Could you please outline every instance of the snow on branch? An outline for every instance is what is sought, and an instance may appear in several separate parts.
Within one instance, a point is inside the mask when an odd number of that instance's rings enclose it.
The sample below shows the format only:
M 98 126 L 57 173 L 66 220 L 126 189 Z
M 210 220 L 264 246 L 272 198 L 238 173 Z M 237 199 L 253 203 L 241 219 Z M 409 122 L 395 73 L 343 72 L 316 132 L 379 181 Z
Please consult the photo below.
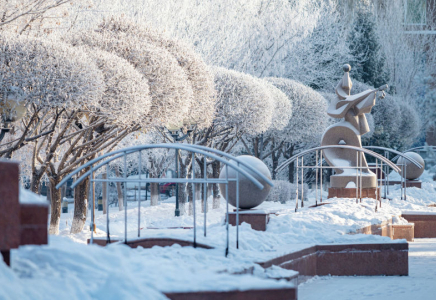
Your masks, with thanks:
M 128 61 L 114 54 L 94 48 L 86 48 L 88 54 L 94 61 L 103 74 L 106 85 L 106 89 L 97 109 L 96 114 L 109 118 L 111 123 L 123 126 L 130 126 L 135 124 L 139 124 L 144 115 L 148 114 L 151 108 L 151 98 L 149 94 L 149 87 L 147 81 Z
M 150 27 L 143 24 L 137 24 L 123 17 L 111 17 L 99 24 L 99 31 L 103 32 L 124 33 L 148 42 L 158 47 L 166 49 L 170 54 L 174 56 L 185 73 L 191 85 L 193 92 L 193 100 L 189 109 L 190 121 L 195 121 L 200 128 L 210 125 L 213 119 L 214 107 L 215 102 L 213 76 L 208 67 L 199 55 L 190 47 L 182 41 L 170 38 L 154 30 Z
M 81 45 L 87 45 L 91 47 L 96 47 L 115 54 L 129 61 L 148 81 L 152 103 L 152 107 L 149 114 L 142 117 L 141 125 L 145 127 L 150 126 L 160 126 L 168 124 L 175 124 L 182 123 L 189 111 L 189 108 L 193 98 L 193 92 L 186 75 L 183 70 L 178 64 L 177 60 L 165 49 L 157 47 L 138 37 L 126 34 L 122 32 L 116 33 L 105 31 L 101 32 L 91 31 L 85 31 L 73 35 L 68 38 L 69 42 L 74 46 Z
M 68 45 L 60 42 L 44 41 L 39 39 L 16 37 L 2 32 L 0 36 L 0 85 L 2 92 L 13 87 L 20 89 L 27 105 L 33 104 L 39 107 L 54 107 L 71 109 L 93 107 L 101 100 L 105 86 L 102 74 L 94 63 L 82 49 L 73 49 Z
M 308 142 L 312 139 L 319 137 L 327 125 L 328 117 L 326 112 L 327 110 L 327 102 L 318 92 L 298 82 L 283 78 L 270 78 L 265 79 L 286 94 L 288 98 L 292 103 L 293 114 L 288 123 L 282 130 L 273 130 L 270 132 L 280 140 L 291 143 L 297 143 Z
M 218 99 L 217 106 L 217 121 L 229 127 L 236 127 L 241 133 L 256 134 L 266 131 L 271 126 L 275 107 L 274 99 L 270 94 L 270 90 L 258 79 L 246 74 L 218 67 L 214 69 L 215 73 L 215 87 Z

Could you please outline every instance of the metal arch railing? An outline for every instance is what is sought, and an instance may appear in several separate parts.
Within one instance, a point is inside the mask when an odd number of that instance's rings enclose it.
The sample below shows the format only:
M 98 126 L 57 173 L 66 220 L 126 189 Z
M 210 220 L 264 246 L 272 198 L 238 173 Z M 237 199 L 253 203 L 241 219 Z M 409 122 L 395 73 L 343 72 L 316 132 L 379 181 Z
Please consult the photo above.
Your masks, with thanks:
M 404 154 L 408 152 L 415 152 L 419 151 L 424 150 L 424 151 L 429 149 L 433 151 L 436 151 L 436 146 L 432 146 L 426 145 L 428 146 L 421 146 L 408 149 L 402 152 L 402 154 Z M 400 156 L 401 155 L 398 155 L 394 157 L 393 160 L 397 160 Z
M 389 158 L 389 154 L 387 153 L 393 153 L 397 155 L 392 159 L 392 161 L 396 161 L 401 157 L 409 161 L 419 168 L 420 169 L 424 168 L 419 162 L 412 158 L 408 156 L 403 152 L 402 152 L 389 148 L 377 146 L 364 146 L 364 148 L 369 149 L 375 149 L 384 151 L 384 155 L 388 160 Z M 407 173 L 407 164 L 402 164 L 403 168 L 401 170 L 400 190 L 401 195 L 401 199 L 407 200 L 407 185 L 406 181 Z M 386 171 L 386 180 L 387 184 L 384 185 L 385 189 L 385 198 L 389 191 L 389 172 Z
M 231 155 L 216 149 L 214 149 L 202 146 L 183 144 L 175 144 L 159 144 L 136 146 L 114 151 L 103 155 L 90 161 L 74 171 L 64 178 L 55 188 L 58 188 L 66 183 L 70 179 L 82 170 L 91 166 L 95 163 L 113 155 L 120 154 L 116 157 L 112 158 L 109 162 L 117 158 L 123 157 L 125 154 L 129 154 L 144 150 L 156 148 L 177 149 L 193 152 L 204 155 L 217 160 L 226 164 L 227 161 L 219 157 L 212 154 L 207 154 L 205 151 L 214 153 L 230 159 L 247 168 L 263 179 L 271 186 L 273 186 L 273 181 L 254 168 L 249 164 Z M 263 189 L 263 185 L 249 173 L 242 169 L 241 168 L 241 173 L 252 181 L 255 185 L 261 189 Z M 72 188 L 76 187 L 81 181 L 90 175 L 91 171 L 88 171 L 75 181 L 71 187 Z M 99 164 L 100 167 L 106 164 L 107 162 Z M 99 167 L 95 167 L 97 170 Z
M 323 182 L 322 178 L 323 174 L 323 168 L 330 169 L 356 169 L 356 202 L 358 201 L 359 195 L 359 189 L 360 191 L 360 201 L 362 201 L 362 180 L 363 174 L 362 169 L 371 169 L 368 167 L 363 167 L 361 157 L 360 160 L 360 166 L 356 165 L 355 167 L 345 166 L 323 167 L 323 150 L 328 149 L 347 149 L 356 151 L 357 164 L 359 164 L 359 152 L 364 153 L 372 156 L 376 158 L 376 169 L 378 173 L 378 160 L 380 160 L 380 166 L 383 170 L 383 163 L 398 173 L 400 172 L 400 168 L 388 159 L 377 153 L 367 149 L 354 146 L 344 145 L 327 145 L 309 149 L 298 153 L 281 164 L 276 169 L 276 173 L 282 170 L 296 160 L 296 172 L 297 176 L 296 180 L 297 184 L 296 195 L 296 203 L 295 212 L 298 208 L 299 186 L 298 188 L 299 182 L 298 178 L 299 174 L 299 168 L 301 168 L 302 183 L 301 196 L 301 204 L 303 207 L 304 193 L 304 168 L 316 169 L 315 180 L 315 195 L 316 205 L 318 205 L 318 170 L 321 169 L 320 176 L 321 189 L 320 194 L 320 200 L 322 203 L 322 186 Z M 316 159 L 315 166 L 304 166 L 304 156 L 314 152 L 316 153 Z M 378 181 L 377 179 L 376 194 L 376 199 L 378 199 Z M 319 167 L 318 153 L 320 151 L 320 165 Z M 359 180 L 358 175 L 360 169 L 360 184 L 358 184 Z M 299 164 L 299 159 L 301 156 L 301 167 Z M 377 201 L 376 203 L 376 211 L 377 209 Z M 381 206 L 381 199 L 380 204 Z
M 97 182 L 105 183 L 114 182 L 135 182 L 139 183 L 141 188 L 141 183 L 165 183 L 169 182 L 182 183 L 192 183 L 192 191 L 195 199 L 195 183 L 205 184 L 212 183 L 223 183 L 227 186 L 225 187 L 226 201 L 226 229 L 227 233 L 226 244 L 226 257 L 229 251 L 229 219 L 228 184 L 232 181 L 236 183 L 236 247 L 239 248 L 239 173 L 245 176 L 260 189 L 264 188 L 263 184 L 251 174 L 241 167 L 244 167 L 261 178 L 268 184 L 274 186 L 270 179 L 245 162 L 224 152 L 206 147 L 193 145 L 176 143 L 177 144 L 162 144 L 144 145 L 127 148 L 111 152 L 103 155 L 90 161 L 74 171 L 64 178 L 56 187 L 58 189 L 65 184 L 71 178 L 86 168 L 91 168 L 86 172 L 73 183 L 72 188 L 75 187 L 87 177 L 90 176 L 91 185 Z M 226 169 L 226 179 L 207 178 L 207 163 L 204 158 L 204 178 L 195 178 L 195 172 L 192 172 L 191 178 L 141 178 L 141 172 L 138 179 L 127 179 L 127 156 L 135 153 L 139 153 L 139 167 L 142 171 L 142 151 L 156 148 L 160 148 L 180 150 L 191 152 L 192 156 L 192 169 L 195 169 L 195 154 L 199 154 L 223 163 Z M 124 158 L 124 178 L 110 178 L 109 173 L 109 164 L 119 158 Z M 106 167 L 107 179 L 95 179 L 93 174 L 105 165 Z M 125 242 L 127 242 L 127 210 L 126 183 L 124 187 L 125 223 Z M 107 241 L 110 242 L 109 223 L 109 201 L 106 201 L 106 209 Z M 194 238 L 194 248 L 196 245 L 196 217 L 195 200 L 193 200 Z M 206 216 L 207 210 L 206 187 L 203 195 L 205 207 L 204 212 L 205 216 L 204 229 L 204 234 L 206 237 Z M 140 237 L 140 208 L 141 196 L 139 193 L 138 210 L 138 237 Z M 94 209 L 91 212 L 91 243 L 93 243 L 94 213 Z M 236 178 L 228 178 L 228 168 L 230 167 L 236 171 Z M 109 195 L 109 185 L 106 183 L 107 195 Z M 224 159 L 214 154 L 220 155 L 230 160 Z
M 277 173 L 283 169 L 298 158 L 305 155 L 315 151 L 320 150 L 335 148 L 346 149 L 355 150 L 361 152 L 363 152 L 381 160 L 384 162 L 397 172 L 400 172 L 400 169 L 393 163 L 389 160 L 375 152 L 362 148 L 353 146 L 345 145 L 325 145 L 327 146 L 322 146 L 309 149 L 301 152 L 295 155 L 284 162 L 276 168 Z
M 436 146 L 426 145 L 427 146 L 422 146 L 411 148 L 407 150 L 403 151 L 405 152 L 414 151 L 421 150 L 425 150 L 429 148 L 432 150 L 436 150 Z

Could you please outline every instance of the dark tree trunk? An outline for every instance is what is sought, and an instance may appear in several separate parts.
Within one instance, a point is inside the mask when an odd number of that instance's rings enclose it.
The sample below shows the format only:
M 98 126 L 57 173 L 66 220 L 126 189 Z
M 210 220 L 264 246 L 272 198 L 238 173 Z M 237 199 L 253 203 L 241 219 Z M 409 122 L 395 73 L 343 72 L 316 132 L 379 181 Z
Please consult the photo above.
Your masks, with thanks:
M 123 203 L 123 196 L 122 187 L 120 182 L 117 182 L 116 185 L 117 189 L 118 201 L 119 207 L 119 211 L 122 211 L 123 209 L 124 204 Z M 120 177 L 120 173 L 118 169 L 119 168 L 115 168 L 116 176 L 119 177 Z
M 74 196 L 74 213 L 73 220 L 71 228 L 71 233 L 75 234 L 81 232 L 84 228 L 87 216 L 88 199 L 90 186 L 90 181 L 88 177 L 82 181 L 75 189 Z
M 213 204 L 212 209 L 216 209 L 220 207 L 220 202 L 219 185 L 217 184 L 213 184 Z M 219 178 L 220 170 L 220 162 L 218 161 L 216 161 L 212 163 L 212 177 L 215 178 Z
M 40 171 L 42 170 L 34 170 L 32 173 L 32 177 L 31 181 L 30 190 L 35 193 L 37 193 L 39 194 L 41 182 L 42 177 L 44 174 L 45 173 Z M 48 192 L 47 193 L 48 195 Z
M 106 208 L 108 203 L 108 199 L 107 188 L 108 183 L 107 182 L 103 182 L 102 185 L 102 192 L 103 210 L 103 214 L 106 214 L 107 212 Z M 102 174 L 102 179 L 107 179 L 107 174 Z
M 180 215 L 184 215 L 185 213 L 185 205 L 187 200 L 186 189 L 187 186 L 186 183 L 179 183 L 178 186 L 179 207 L 180 211 Z M 187 176 L 187 169 L 186 165 L 180 164 L 179 169 L 179 178 L 186 178 Z
M 52 188 L 50 189 L 51 197 L 51 214 L 49 230 L 49 234 L 56 235 L 59 233 L 59 227 L 61 211 L 61 191 L 60 189 L 56 189 L 55 186 L 62 180 L 59 178 L 55 177 L 51 177 L 50 179 L 50 183 Z
M 150 183 L 150 192 L 151 196 L 150 201 L 150 206 L 154 206 L 158 205 L 159 197 L 159 183 Z

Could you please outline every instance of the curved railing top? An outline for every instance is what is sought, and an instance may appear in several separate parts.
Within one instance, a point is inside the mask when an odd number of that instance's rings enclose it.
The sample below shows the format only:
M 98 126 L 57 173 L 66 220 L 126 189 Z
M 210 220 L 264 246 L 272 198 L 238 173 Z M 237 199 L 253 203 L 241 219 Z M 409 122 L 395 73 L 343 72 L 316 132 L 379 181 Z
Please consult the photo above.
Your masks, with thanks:
M 433 146 L 427 145 L 425 146 L 421 146 L 408 149 L 403 152 L 413 151 L 420 150 L 422 149 L 425 150 L 427 148 L 431 148 L 432 150 L 436 150 L 436 146 Z
M 335 148 L 355 150 L 358 151 L 363 152 L 372 156 L 379 159 L 391 167 L 392 169 L 398 173 L 400 172 L 400 168 L 391 161 L 383 156 L 373 151 L 367 149 L 354 146 L 344 145 L 324 145 L 326 146 L 321 146 L 309 149 L 301 152 L 295 155 L 284 162 L 276 168 L 276 171 L 279 172 L 298 158 L 312 152 L 319 150 L 330 149 Z
M 204 155 L 205 156 L 216 160 L 234 169 L 245 176 L 251 181 L 260 189 L 264 187 L 258 180 L 245 170 L 237 165 L 226 160 L 216 155 L 207 152 L 211 152 L 230 159 L 235 162 L 245 167 L 256 174 L 271 186 L 274 186 L 273 181 L 254 168 L 249 164 L 231 155 L 216 149 L 213 149 L 201 146 L 177 143 L 173 144 L 155 144 L 136 146 L 118 150 L 105 154 L 90 161 L 78 168 L 63 179 L 56 187 L 58 189 L 75 175 L 85 168 L 91 167 L 91 169 L 85 173 L 73 183 L 72 188 L 76 187 L 76 186 L 93 172 L 112 161 L 118 158 L 143 150 L 158 148 L 175 149 L 184 150 Z M 108 157 L 112 157 L 111 158 L 100 163 L 97 166 L 93 167 L 94 164 L 99 162 Z
M 402 157 L 410 161 L 411 162 L 420 169 L 424 167 L 419 163 L 419 162 L 412 158 L 406 155 L 402 152 L 389 148 L 377 146 L 364 146 L 364 148 L 369 149 L 375 149 L 387 151 L 391 152 L 397 155 L 397 156 L 392 159 L 395 160 L 399 158 L 400 157 Z M 410 151 L 408 150 L 407 150 L 405 151 Z

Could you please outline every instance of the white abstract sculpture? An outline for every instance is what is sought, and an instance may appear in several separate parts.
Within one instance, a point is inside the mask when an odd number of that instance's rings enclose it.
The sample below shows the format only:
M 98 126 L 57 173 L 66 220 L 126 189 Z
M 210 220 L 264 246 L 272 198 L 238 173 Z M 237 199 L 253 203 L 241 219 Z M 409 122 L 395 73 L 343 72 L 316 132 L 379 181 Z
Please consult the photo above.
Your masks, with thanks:
M 365 114 L 370 113 L 372 108 L 376 102 L 376 92 L 386 90 L 387 84 L 377 89 L 365 91 L 355 95 L 350 95 L 352 84 L 349 74 L 351 67 L 347 63 L 343 68 L 344 72 L 343 78 L 339 82 L 336 88 L 336 92 L 337 98 L 331 102 L 327 112 L 330 117 L 337 118 L 342 118 L 342 121 L 334 124 L 327 128 L 323 135 L 321 145 L 348 145 L 358 147 L 362 147 L 360 136 L 370 131 Z M 362 167 L 362 188 L 376 188 L 376 175 L 369 170 L 364 154 L 359 152 L 357 155 L 355 150 L 337 148 L 324 150 L 324 157 L 328 164 L 333 167 L 336 173 L 330 177 L 331 188 L 346 188 L 349 182 L 354 182 L 356 187 L 360 187 L 360 182 L 356 182 L 356 166 Z

